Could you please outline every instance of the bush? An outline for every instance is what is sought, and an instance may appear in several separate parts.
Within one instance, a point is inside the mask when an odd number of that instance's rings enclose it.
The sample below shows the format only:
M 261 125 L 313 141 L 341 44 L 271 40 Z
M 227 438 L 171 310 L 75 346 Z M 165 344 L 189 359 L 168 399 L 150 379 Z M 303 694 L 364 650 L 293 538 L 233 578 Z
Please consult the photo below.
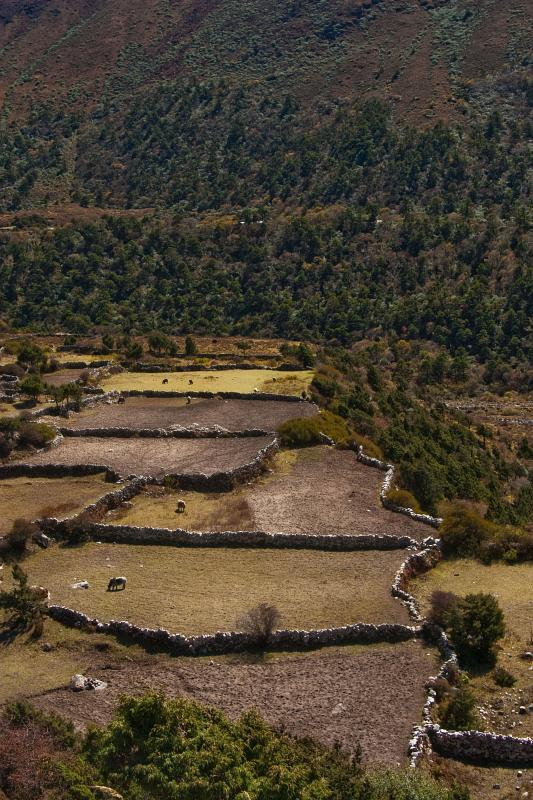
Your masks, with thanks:
M 185 339 L 185 354 L 188 356 L 194 356 L 198 352 L 196 344 L 192 337 L 189 334 Z
M 415 513 L 420 513 L 421 509 L 419 503 L 412 493 L 405 489 L 395 488 L 390 490 L 387 496 L 387 500 L 398 506 L 406 508 L 411 508 Z
M 257 643 L 262 648 L 266 646 L 273 632 L 277 627 L 281 618 L 281 614 L 276 607 L 265 603 L 260 603 L 237 619 L 237 628 L 253 636 Z
M 14 444 L 12 440 L 7 438 L 3 432 L 0 432 L 0 458 L 7 458 L 13 450 Z
M 453 695 L 448 697 L 443 700 L 439 708 L 439 713 L 440 723 L 446 730 L 457 731 L 480 729 L 480 721 L 476 711 L 476 704 L 475 699 L 470 689 L 466 686 L 462 686 Z
M 481 517 L 478 513 L 468 508 L 463 503 L 455 503 L 450 505 L 439 531 L 443 548 L 445 556 L 476 557 L 480 554 L 482 544 L 496 535 L 497 526 Z
M 7 538 L 10 549 L 17 555 L 22 555 L 28 548 L 28 544 L 39 529 L 36 524 L 23 518 L 19 518 L 14 521 L 11 531 L 8 533 Z
M 451 611 L 455 606 L 458 600 L 457 595 L 453 593 L 439 590 L 435 590 L 431 596 L 431 606 L 428 615 L 428 619 L 435 624 L 445 628 L 447 624 L 447 620 Z
M 496 668 L 493 672 L 493 679 L 496 685 L 503 688 L 510 688 L 516 684 L 516 678 L 507 670 L 502 666 Z
M 349 427 L 343 419 L 328 411 L 324 411 L 316 416 L 308 418 L 298 418 L 286 421 L 278 429 L 282 447 L 303 447 L 312 446 L 323 443 L 321 433 L 334 440 L 336 444 L 347 445 L 353 438 Z
M 505 635 L 504 616 L 496 598 L 490 594 L 470 594 L 456 602 L 445 617 L 452 641 L 460 661 L 464 665 L 478 666 L 485 663 L 494 663 L 496 659 L 495 652 L 495 643 Z
M 55 438 L 56 432 L 52 426 L 42 423 L 22 422 L 19 426 L 19 441 L 22 446 L 31 446 L 37 448 L 41 448 L 51 441 Z

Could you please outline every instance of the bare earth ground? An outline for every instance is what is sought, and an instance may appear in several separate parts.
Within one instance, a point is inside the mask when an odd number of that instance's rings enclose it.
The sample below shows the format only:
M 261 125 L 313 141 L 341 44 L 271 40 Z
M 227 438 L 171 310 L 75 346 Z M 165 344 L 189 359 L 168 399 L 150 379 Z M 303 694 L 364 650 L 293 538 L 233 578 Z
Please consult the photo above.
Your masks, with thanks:
M 312 736 L 329 745 L 339 740 L 344 749 L 354 752 L 360 742 L 366 761 L 392 764 L 406 761 L 407 744 L 413 725 L 418 722 L 425 696 L 424 683 L 435 670 L 435 655 L 417 642 L 399 644 L 337 649 L 295 656 L 279 656 L 254 663 L 239 657 L 194 660 L 149 658 L 134 663 L 120 662 L 116 670 L 106 669 L 106 657 L 95 657 L 89 674 L 110 683 L 106 691 L 76 694 L 66 689 L 51 691 L 36 699 L 35 704 L 44 709 L 59 712 L 83 727 L 90 723 L 105 724 L 111 717 L 119 697 L 124 694 L 141 694 L 151 690 L 161 690 L 170 695 L 186 695 L 219 707 L 234 717 L 255 706 L 272 725 L 284 725 L 292 734 Z
M 22 517 L 31 520 L 46 516 L 63 517 L 82 510 L 84 506 L 95 501 L 110 491 L 110 485 L 104 481 L 103 476 L 95 476 L 56 479 L 40 478 L 25 478 L 9 479 L 0 481 L 0 535 L 6 534 L 11 530 L 14 520 Z
M 338 553 L 303 550 L 205 549 L 97 544 L 92 543 L 79 547 L 56 547 L 35 553 L 23 563 L 32 584 L 47 586 L 53 603 L 71 607 L 102 620 L 125 619 L 143 626 L 167 628 L 171 631 L 191 635 L 239 628 L 238 619 L 244 612 L 262 602 L 276 605 L 281 615 L 280 627 L 311 629 L 362 622 L 410 624 L 406 607 L 391 595 L 390 587 L 404 555 L 402 551 Z M 128 580 L 127 590 L 118 592 L 106 592 L 109 577 L 123 574 Z M 73 589 L 72 584 L 86 579 L 91 587 L 87 590 Z
M 57 370 L 56 372 L 48 373 L 43 377 L 44 382 L 56 387 L 68 383 L 77 381 L 84 369 L 80 368 L 81 369 L 69 369 Z
M 264 448 L 272 441 L 272 437 L 259 437 L 236 439 L 208 439 L 198 440 L 176 439 L 129 439 L 88 437 L 84 438 L 66 438 L 59 446 L 36 454 L 24 459 L 24 463 L 36 465 L 58 464 L 63 465 L 96 464 L 111 468 L 122 476 L 137 475 L 147 475 L 158 477 L 176 473 L 197 473 L 210 474 L 235 468 L 252 460 L 260 449 Z
M 254 486 L 247 497 L 250 509 L 258 528 L 268 531 L 303 532 L 328 534 L 339 533 L 407 535 L 417 539 L 423 539 L 431 533 L 431 529 L 404 516 L 387 511 L 380 504 L 379 493 L 385 473 L 357 462 L 355 454 L 351 451 L 341 451 L 325 446 L 296 451 L 296 459 L 292 469 L 275 474 Z
M 291 418 L 313 416 L 319 411 L 313 403 L 303 401 L 299 403 L 279 401 L 203 399 L 193 400 L 189 406 L 184 398 L 155 398 L 129 397 L 124 404 L 99 404 L 92 408 L 83 411 L 62 422 L 61 426 L 75 429 L 94 427 L 159 428 L 168 428 L 174 425 L 189 427 L 193 425 L 208 427 L 219 425 L 231 431 L 254 429 L 273 431 L 282 423 Z

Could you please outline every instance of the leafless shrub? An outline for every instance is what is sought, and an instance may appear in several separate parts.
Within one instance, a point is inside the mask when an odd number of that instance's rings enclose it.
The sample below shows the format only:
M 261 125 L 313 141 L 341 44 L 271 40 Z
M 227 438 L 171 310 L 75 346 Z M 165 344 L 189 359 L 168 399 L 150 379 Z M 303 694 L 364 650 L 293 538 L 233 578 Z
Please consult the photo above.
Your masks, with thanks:
M 454 593 L 437 590 L 431 594 L 431 607 L 428 616 L 430 621 L 442 627 L 445 627 L 447 615 L 457 601 L 457 597 Z
M 281 619 L 281 615 L 279 611 L 275 606 L 265 603 L 261 603 L 256 606 L 245 613 L 237 619 L 237 625 L 238 629 L 250 634 L 257 642 L 260 647 L 265 647 L 269 640 L 273 632 L 277 627 Z

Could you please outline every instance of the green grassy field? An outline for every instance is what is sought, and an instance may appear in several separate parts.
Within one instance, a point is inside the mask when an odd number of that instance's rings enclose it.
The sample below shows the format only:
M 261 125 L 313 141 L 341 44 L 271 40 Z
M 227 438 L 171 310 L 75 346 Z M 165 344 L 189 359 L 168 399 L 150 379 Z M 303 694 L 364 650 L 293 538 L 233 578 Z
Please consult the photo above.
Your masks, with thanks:
M 111 490 L 109 484 L 104 481 L 103 474 L 93 476 L 61 478 L 56 479 L 42 478 L 24 478 L 8 479 L 0 481 L 0 535 L 9 533 L 16 518 L 34 519 L 47 516 L 64 517 L 79 511 Z
M 262 392 L 298 395 L 309 386 L 314 373 L 308 370 L 291 372 L 268 370 L 237 370 L 154 373 L 126 372 L 102 380 L 102 387 L 107 390 L 129 390 L 188 391 L 233 392 L 252 393 L 255 388 Z M 163 385 L 165 378 L 169 383 Z M 188 380 L 193 380 L 192 386 Z
M 325 553 L 312 551 L 228 549 L 185 549 L 151 546 L 99 545 L 95 543 L 75 548 L 55 548 L 37 553 L 24 562 L 32 583 L 45 586 L 50 590 L 52 603 L 65 604 L 101 619 L 127 619 L 135 623 L 152 627 L 163 626 L 172 631 L 193 634 L 235 629 L 237 617 L 260 602 L 272 603 L 279 608 L 282 627 L 317 628 L 357 622 L 409 622 L 405 608 L 390 595 L 390 584 L 402 558 L 398 552 Z M 128 584 L 126 591 L 110 593 L 106 591 L 109 578 L 118 575 L 127 576 Z M 79 580 L 89 580 L 90 590 L 73 590 L 70 585 Z

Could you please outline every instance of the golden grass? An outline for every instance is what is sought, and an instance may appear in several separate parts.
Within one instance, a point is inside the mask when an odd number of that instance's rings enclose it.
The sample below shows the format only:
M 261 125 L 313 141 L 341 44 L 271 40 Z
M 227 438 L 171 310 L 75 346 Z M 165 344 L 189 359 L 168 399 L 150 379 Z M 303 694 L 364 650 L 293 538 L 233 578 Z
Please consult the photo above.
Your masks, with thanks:
M 390 595 L 390 586 L 402 555 L 394 552 L 328 553 L 310 551 L 229 549 L 184 549 L 167 547 L 110 545 L 93 543 L 79 548 L 57 548 L 37 553 L 23 563 L 32 583 L 45 586 L 51 591 L 52 603 L 65 604 L 103 620 L 122 619 L 150 627 L 163 626 L 172 631 L 190 634 L 234 629 L 237 616 L 261 602 L 273 603 L 281 611 L 283 627 L 316 628 L 362 622 L 409 622 L 405 608 Z M 110 593 L 106 591 L 109 578 L 118 575 L 127 576 L 128 584 L 126 591 Z M 89 580 L 90 590 L 74 590 L 70 585 L 79 580 Z
M 55 479 L 45 478 L 23 478 L 8 479 L 0 481 L 0 536 L 9 533 L 16 518 L 34 519 L 47 516 L 55 516 L 59 518 L 70 515 L 96 500 L 111 490 L 109 484 L 105 483 L 103 475 L 62 478 Z
M 104 522 L 114 524 L 159 527 L 175 529 L 180 528 L 202 531 L 231 530 L 249 530 L 254 528 L 253 518 L 242 489 L 220 495 L 211 493 L 187 492 L 163 492 L 150 488 L 147 492 L 139 495 L 131 500 L 131 507 L 121 508 L 109 513 Z M 179 514 L 175 512 L 178 499 L 184 500 L 186 504 L 186 511 Z
M 309 386 L 314 374 L 311 370 L 293 372 L 262 370 L 235 370 L 220 371 L 151 373 L 126 372 L 104 379 L 101 384 L 104 389 L 123 391 L 129 390 L 186 391 L 235 392 L 252 393 L 255 388 L 267 392 L 298 395 Z M 164 379 L 169 381 L 163 386 Z M 192 385 L 188 384 L 190 380 L 194 381 Z
M 112 655 L 128 654 L 130 660 L 143 653 L 137 646 L 127 647 L 104 635 L 96 634 L 88 634 L 75 629 L 67 628 L 51 620 L 45 620 L 43 637 L 36 641 L 25 634 L 8 643 L 4 640 L 0 645 L 0 705 L 6 702 L 34 695 L 67 684 L 74 673 L 86 673 L 88 665 L 93 661 L 98 648 L 103 646 Z M 43 650 L 43 642 L 51 645 L 50 651 Z

